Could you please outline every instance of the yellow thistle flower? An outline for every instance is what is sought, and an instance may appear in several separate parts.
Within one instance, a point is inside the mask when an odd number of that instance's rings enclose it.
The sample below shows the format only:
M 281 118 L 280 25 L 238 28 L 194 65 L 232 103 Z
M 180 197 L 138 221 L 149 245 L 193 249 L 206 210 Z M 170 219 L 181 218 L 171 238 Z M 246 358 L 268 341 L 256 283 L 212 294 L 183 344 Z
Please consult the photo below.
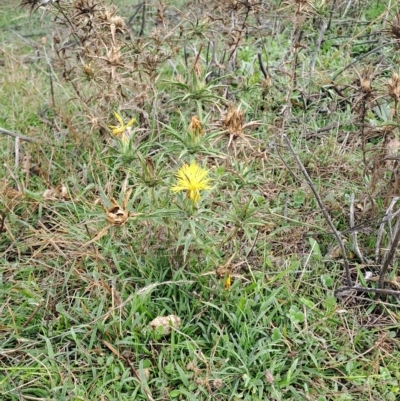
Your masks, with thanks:
M 231 276 L 228 272 L 228 274 L 224 282 L 224 285 L 225 289 L 229 291 L 231 287 Z
M 113 134 L 117 136 L 121 136 L 121 139 L 127 139 L 128 137 L 125 133 L 126 130 L 131 126 L 132 126 L 135 121 L 134 117 L 125 125 L 122 118 L 118 112 L 114 111 L 114 115 L 115 117 L 118 121 L 120 125 L 116 126 L 110 125 L 109 127 L 112 131 Z
M 212 188 L 209 185 L 210 180 L 211 179 L 207 178 L 208 171 L 198 166 L 196 162 L 192 162 L 190 165 L 186 164 L 181 167 L 176 174 L 178 181 L 177 185 L 170 189 L 175 192 L 184 191 L 187 193 L 187 197 L 191 199 L 196 204 L 200 199 L 200 191 Z

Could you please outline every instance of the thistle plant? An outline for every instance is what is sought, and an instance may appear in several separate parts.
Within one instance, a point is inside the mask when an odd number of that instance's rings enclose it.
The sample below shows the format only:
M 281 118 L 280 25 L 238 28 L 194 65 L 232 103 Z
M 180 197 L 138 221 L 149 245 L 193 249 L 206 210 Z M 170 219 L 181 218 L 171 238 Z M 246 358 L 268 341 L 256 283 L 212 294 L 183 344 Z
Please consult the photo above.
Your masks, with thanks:
M 124 123 L 122 118 L 119 113 L 115 111 L 114 114 L 115 117 L 119 123 L 120 124 L 116 126 L 112 125 L 109 125 L 109 127 L 112 131 L 113 135 L 114 135 L 120 139 L 121 143 L 122 149 L 125 153 L 129 148 L 129 144 L 131 137 L 132 133 L 132 129 L 131 127 L 135 121 L 135 119 L 134 118 L 130 119 L 128 123 Z

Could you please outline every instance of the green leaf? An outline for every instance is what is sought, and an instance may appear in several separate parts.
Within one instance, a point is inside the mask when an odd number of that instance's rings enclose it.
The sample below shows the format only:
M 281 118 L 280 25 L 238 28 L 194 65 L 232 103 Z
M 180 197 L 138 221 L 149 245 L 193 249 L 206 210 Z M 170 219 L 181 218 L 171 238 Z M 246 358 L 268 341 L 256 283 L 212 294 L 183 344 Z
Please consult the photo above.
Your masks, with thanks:
M 321 251 L 319 245 L 316 240 L 315 240 L 311 237 L 310 236 L 309 241 L 311 247 L 311 251 L 313 258 L 319 261 L 323 260 L 322 259 L 322 256 Z

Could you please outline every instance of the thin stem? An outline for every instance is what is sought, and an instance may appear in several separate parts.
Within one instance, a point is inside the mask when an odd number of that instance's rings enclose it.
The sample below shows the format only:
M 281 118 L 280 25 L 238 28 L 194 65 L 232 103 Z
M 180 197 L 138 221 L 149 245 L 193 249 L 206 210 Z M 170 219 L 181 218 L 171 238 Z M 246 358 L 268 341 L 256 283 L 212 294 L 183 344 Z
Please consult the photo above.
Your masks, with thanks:
M 362 293 L 371 292 L 377 294 L 385 294 L 389 295 L 400 296 L 400 291 L 384 289 L 374 288 L 369 288 L 354 286 L 347 286 L 345 287 L 341 287 L 335 291 L 335 296 L 339 296 L 341 292 L 342 293 L 346 293 L 350 291 L 353 291 Z
M 384 284 L 385 276 L 389 266 L 392 261 L 397 249 L 398 244 L 400 240 L 400 225 L 396 224 L 397 229 L 394 237 L 389 251 L 383 263 L 377 287 L 380 289 L 384 289 Z M 397 223 L 399 223 L 400 221 L 400 217 L 397 218 Z
M 23 140 L 29 142 L 35 142 L 37 141 L 33 138 L 28 137 L 11 131 L 5 129 L 0 127 L 0 133 L 2 133 L 11 136 L 15 138 L 19 138 L 19 140 Z

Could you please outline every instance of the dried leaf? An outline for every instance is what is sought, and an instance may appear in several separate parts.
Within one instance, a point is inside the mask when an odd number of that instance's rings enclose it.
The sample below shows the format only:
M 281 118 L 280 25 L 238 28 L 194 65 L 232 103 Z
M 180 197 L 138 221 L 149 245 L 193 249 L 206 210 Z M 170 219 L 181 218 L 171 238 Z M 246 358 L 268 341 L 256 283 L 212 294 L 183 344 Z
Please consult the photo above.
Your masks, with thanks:
M 70 198 L 68 194 L 67 187 L 64 185 L 60 185 L 59 187 L 46 189 L 42 195 L 44 200 L 54 201 L 61 200 L 69 200 Z
M 55 189 L 46 189 L 43 194 L 43 199 L 46 200 L 50 200 L 54 201 L 58 200 L 59 194 Z

